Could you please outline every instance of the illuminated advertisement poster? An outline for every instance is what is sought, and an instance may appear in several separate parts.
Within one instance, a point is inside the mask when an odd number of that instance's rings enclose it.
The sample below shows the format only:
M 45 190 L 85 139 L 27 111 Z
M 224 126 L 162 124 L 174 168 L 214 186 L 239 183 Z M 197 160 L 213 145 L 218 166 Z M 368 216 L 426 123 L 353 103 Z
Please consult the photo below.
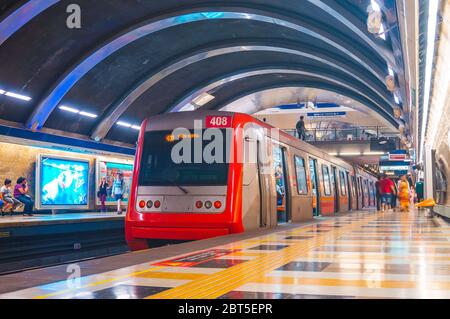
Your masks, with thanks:
M 102 178 L 105 177 L 108 184 L 106 202 L 106 204 L 115 204 L 116 200 L 112 192 L 112 188 L 113 182 L 119 172 L 123 174 L 124 185 L 125 191 L 123 197 L 123 202 L 127 202 L 129 197 L 129 192 L 131 188 L 132 179 L 133 171 L 133 164 L 125 163 L 111 162 L 97 159 L 96 182 L 96 194 L 99 189 L 99 186 Z M 98 197 L 96 197 L 96 204 L 100 206 L 100 201 Z
M 45 155 L 40 154 L 38 157 L 36 168 L 36 181 L 37 209 L 84 209 L 88 208 L 89 200 L 89 162 L 85 160 Z

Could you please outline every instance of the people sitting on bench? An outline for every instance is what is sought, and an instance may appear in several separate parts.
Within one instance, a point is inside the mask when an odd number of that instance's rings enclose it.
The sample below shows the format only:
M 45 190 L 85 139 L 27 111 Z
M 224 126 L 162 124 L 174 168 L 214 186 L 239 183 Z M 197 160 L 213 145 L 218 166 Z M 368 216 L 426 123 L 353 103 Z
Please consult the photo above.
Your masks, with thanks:
M 4 205 L 2 208 L 2 216 L 4 212 L 5 213 L 9 213 L 11 215 L 16 208 L 23 205 L 18 199 L 14 198 L 11 192 L 11 183 L 12 183 L 10 179 L 5 179 L 4 185 L 0 188 L 0 196 L 4 203 Z
M 33 212 L 34 202 L 29 195 L 27 195 L 29 188 L 26 177 L 19 177 L 17 181 L 17 183 L 14 188 L 14 197 L 25 205 L 24 211 L 24 215 L 33 216 Z

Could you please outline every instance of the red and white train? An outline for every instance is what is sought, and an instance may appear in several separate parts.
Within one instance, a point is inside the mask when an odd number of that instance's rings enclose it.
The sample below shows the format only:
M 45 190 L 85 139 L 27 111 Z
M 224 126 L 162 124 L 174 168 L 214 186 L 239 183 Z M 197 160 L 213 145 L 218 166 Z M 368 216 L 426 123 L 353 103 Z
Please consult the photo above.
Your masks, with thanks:
M 215 111 L 196 111 L 164 114 L 149 118 L 142 123 L 135 160 L 134 173 L 126 221 L 126 239 L 131 250 L 149 249 L 151 240 L 196 240 L 266 227 L 273 227 L 281 223 L 308 221 L 315 216 L 331 216 L 339 212 L 346 212 L 375 206 L 375 177 L 362 169 L 350 164 L 246 114 Z

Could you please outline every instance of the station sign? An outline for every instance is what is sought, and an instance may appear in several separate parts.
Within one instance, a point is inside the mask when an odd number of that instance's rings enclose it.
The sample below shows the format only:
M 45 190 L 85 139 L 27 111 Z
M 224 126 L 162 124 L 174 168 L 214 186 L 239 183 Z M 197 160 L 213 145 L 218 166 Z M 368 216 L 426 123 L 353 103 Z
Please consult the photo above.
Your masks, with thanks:
M 389 161 L 403 161 L 407 160 L 407 156 L 408 156 L 406 151 L 404 150 L 396 150 L 389 152 L 389 157 L 388 155 Z
M 338 111 L 340 112 L 308 112 L 307 115 L 308 118 L 328 118 L 345 117 L 347 112 L 343 111 Z
M 409 166 L 407 165 L 402 165 L 400 166 L 394 165 L 390 166 L 380 166 L 380 170 L 383 171 L 407 171 L 409 170 Z

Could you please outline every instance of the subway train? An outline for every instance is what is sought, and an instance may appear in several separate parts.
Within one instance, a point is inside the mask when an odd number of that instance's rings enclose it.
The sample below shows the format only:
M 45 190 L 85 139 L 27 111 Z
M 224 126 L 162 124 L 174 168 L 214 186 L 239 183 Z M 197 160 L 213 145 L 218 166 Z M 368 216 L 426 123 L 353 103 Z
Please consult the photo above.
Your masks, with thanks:
M 374 207 L 376 203 L 375 196 L 375 177 L 362 169 L 330 155 L 313 146 L 246 114 L 216 111 L 193 111 L 163 114 L 148 118 L 142 123 L 136 153 L 133 179 L 126 219 L 126 239 L 131 250 L 148 249 L 155 240 L 182 241 L 195 240 L 275 226 L 279 224 L 311 220 L 315 216 L 332 216 L 337 213 Z

